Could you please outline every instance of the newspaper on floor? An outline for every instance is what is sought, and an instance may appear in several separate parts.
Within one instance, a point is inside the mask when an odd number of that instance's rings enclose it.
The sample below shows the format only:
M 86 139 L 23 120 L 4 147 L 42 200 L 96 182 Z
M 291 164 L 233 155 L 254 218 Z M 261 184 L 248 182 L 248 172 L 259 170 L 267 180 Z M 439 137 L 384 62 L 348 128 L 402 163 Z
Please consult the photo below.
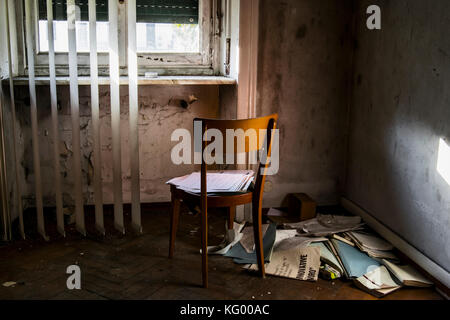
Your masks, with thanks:
M 230 248 L 230 250 L 224 255 L 232 258 L 234 262 L 240 264 L 250 264 L 257 263 L 257 256 L 256 251 L 249 253 L 244 249 L 240 242 L 238 242 Z M 272 253 L 274 244 L 276 237 L 276 224 L 271 223 L 269 226 L 263 238 L 263 249 L 264 259 L 267 264 L 270 260 Z
M 266 273 L 271 275 L 289 278 L 306 281 L 317 281 L 320 267 L 320 249 L 317 247 L 305 247 L 301 248 L 292 248 L 288 250 L 278 251 L 274 251 L 270 263 L 265 265 L 265 269 Z M 254 264 L 249 267 L 249 270 L 258 270 L 258 266 Z
M 224 239 L 219 245 L 215 246 L 208 246 L 207 249 L 208 254 L 224 255 L 228 252 L 230 248 L 241 240 L 242 236 L 241 230 L 244 228 L 245 222 L 241 224 L 234 222 L 233 227 L 233 229 L 228 229 L 227 224 L 226 222 L 225 228 L 227 229 Z M 202 251 L 200 248 L 200 253 L 202 253 Z
M 274 248 L 276 248 L 280 242 L 281 242 L 286 239 L 294 237 L 298 234 L 297 231 L 298 230 L 289 230 L 277 229 L 276 232 L 276 236 L 274 244 Z
M 283 226 L 288 229 L 297 229 L 300 234 L 311 236 L 327 236 L 333 234 L 342 232 L 362 229 L 364 224 L 359 216 L 351 216 L 331 215 L 321 214 L 319 213 L 315 218 L 300 222 L 296 223 L 285 223 Z
M 318 242 L 327 241 L 328 239 L 324 237 L 308 237 L 300 236 L 296 236 L 287 238 L 280 241 L 274 245 L 274 251 L 284 251 L 293 249 L 298 248 L 303 248 L 308 246 L 312 243 L 314 242 Z
M 242 236 L 240 242 L 243 248 L 245 249 L 247 253 L 252 253 L 255 249 L 254 235 L 253 226 L 246 226 L 242 231 Z M 263 238 L 269 226 L 269 224 L 262 224 L 261 228 L 262 234 Z

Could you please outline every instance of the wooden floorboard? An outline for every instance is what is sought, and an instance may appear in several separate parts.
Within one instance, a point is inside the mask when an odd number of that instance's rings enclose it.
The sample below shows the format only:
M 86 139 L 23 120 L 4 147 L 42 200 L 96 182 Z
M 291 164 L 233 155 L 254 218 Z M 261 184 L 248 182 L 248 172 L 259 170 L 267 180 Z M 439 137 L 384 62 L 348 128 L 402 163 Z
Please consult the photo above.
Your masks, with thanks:
M 0 299 L 195 299 L 266 299 L 297 300 L 332 299 L 371 300 L 376 298 L 356 288 L 351 282 L 339 280 L 327 281 L 320 279 L 316 282 L 305 282 L 268 276 L 265 280 L 244 270 L 230 259 L 220 256 L 209 256 L 209 271 L 210 289 L 201 288 L 201 267 L 199 217 L 182 212 L 173 259 L 168 259 L 169 221 L 169 209 L 161 207 L 157 210 L 144 209 L 142 219 L 144 234 L 136 235 L 131 232 L 123 235 L 114 231 L 112 213 L 105 209 L 105 226 L 108 234 L 104 237 L 95 233 L 93 214 L 92 210 L 87 210 L 86 217 L 88 236 L 84 238 L 76 232 L 72 226 L 68 227 L 66 238 L 59 237 L 51 221 L 48 226 L 48 233 L 52 238 L 47 243 L 32 231 L 28 231 L 29 236 L 27 240 L 18 240 L 0 247 L 0 284 L 10 280 L 18 283 L 13 287 L 0 286 Z M 389 295 L 383 299 L 443 299 L 434 289 L 403 288 Z M 210 225 L 209 238 L 210 244 L 218 244 L 222 240 L 224 228 L 224 215 L 213 213 L 209 219 Z M 66 267 L 72 264 L 78 264 L 81 269 L 81 290 L 67 290 L 66 285 Z M 124 210 L 127 230 L 131 230 L 129 210 Z

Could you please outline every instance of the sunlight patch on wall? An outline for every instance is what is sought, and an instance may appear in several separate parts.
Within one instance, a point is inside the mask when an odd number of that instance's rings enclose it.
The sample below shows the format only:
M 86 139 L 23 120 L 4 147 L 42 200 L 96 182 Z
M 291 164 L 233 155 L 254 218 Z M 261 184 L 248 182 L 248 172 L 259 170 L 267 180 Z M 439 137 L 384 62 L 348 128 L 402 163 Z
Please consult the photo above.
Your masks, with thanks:
M 445 181 L 450 185 L 450 147 L 446 142 L 445 140 L 441 138 L 439 142 L 439 149 L 438 153 L 437 170 L 438 172 Z

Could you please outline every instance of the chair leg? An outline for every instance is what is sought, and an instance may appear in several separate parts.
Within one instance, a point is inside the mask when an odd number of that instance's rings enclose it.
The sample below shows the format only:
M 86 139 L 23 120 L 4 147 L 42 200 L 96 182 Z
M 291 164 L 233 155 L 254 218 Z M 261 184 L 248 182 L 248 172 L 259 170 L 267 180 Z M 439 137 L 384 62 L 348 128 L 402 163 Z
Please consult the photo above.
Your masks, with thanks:
M 253 204 L 252 208 L 253 218 L 254 240 L 255 244 L 255 248 L 257 256 L 258 269 L 261 277 L 265 278 L 265 273 L 264 256 L 263 247 L 262 232 L 261 228 L 262 224 L 262 213 L 260 207 Z
M 207 210 L 206 208 L 202 210 L 201 217 L 201 231 L 202 253 L 202 276 L 203 286 L 204 288 L 208 288 L 208 267 L 207 246 L 207 233 L 208 229 L 207 220 Z
M 233 229 L 234 225 L 234 221 L 236 212 L 236 207 L 234 206 L 227 208 L 228 212 L 229 219 L 228 222 L 228 228 L 229 230 Z
M 172 258 L 173 256 L 174 249 L 177 230 L 178 226 L 180 209 L 180 199 L 176 198 L 172 195 L 172 212 L 170 222 L 170 232 L 169 253 L 169 258 Z

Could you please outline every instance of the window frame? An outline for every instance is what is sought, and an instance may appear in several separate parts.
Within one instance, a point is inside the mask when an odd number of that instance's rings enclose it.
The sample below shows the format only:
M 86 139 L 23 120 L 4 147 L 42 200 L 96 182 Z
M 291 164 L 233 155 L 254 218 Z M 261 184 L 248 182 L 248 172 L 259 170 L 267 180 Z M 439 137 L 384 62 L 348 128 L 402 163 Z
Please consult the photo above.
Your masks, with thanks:
M 156 72 L 160 75 L 174 76 L 193 75 L 203 76 L 214 75 L 219 75 L 219 60 L 220 31 L 218 27 L 220 24 L 220 14 L 217 13 L 217 0 L 199 0 L 199 41 L 200 53 L 162 53 L 138 52 L 138 75 L 143 76 L 147 71 Z M 127 1 L 119 1 L 118 5 L 119 9 L 118 15 L 119 41 L 120 73 L 123 77 L 127 75 L 127 36 L 128 32 L 127 17 Z M 32 25 L 34 29 L 32 30 L 34 39 L 35 67 L 36 76 L 49 76 L 48 61 L 48 52 L 39 51 L 39 15 L 38 0 L 33 1 L 34 12 Z M 55 58 L 56 72 L 58 76 L 67 76 L 69 73 L 68 58 L 68 52 L 55 52 Z M 77 52 L 78 72 L 79 76 L 90 76 L 90 65 L 89 52 Z M 98 52 L 98 58 L 99 76 L 109 76 L 109 52 Z

